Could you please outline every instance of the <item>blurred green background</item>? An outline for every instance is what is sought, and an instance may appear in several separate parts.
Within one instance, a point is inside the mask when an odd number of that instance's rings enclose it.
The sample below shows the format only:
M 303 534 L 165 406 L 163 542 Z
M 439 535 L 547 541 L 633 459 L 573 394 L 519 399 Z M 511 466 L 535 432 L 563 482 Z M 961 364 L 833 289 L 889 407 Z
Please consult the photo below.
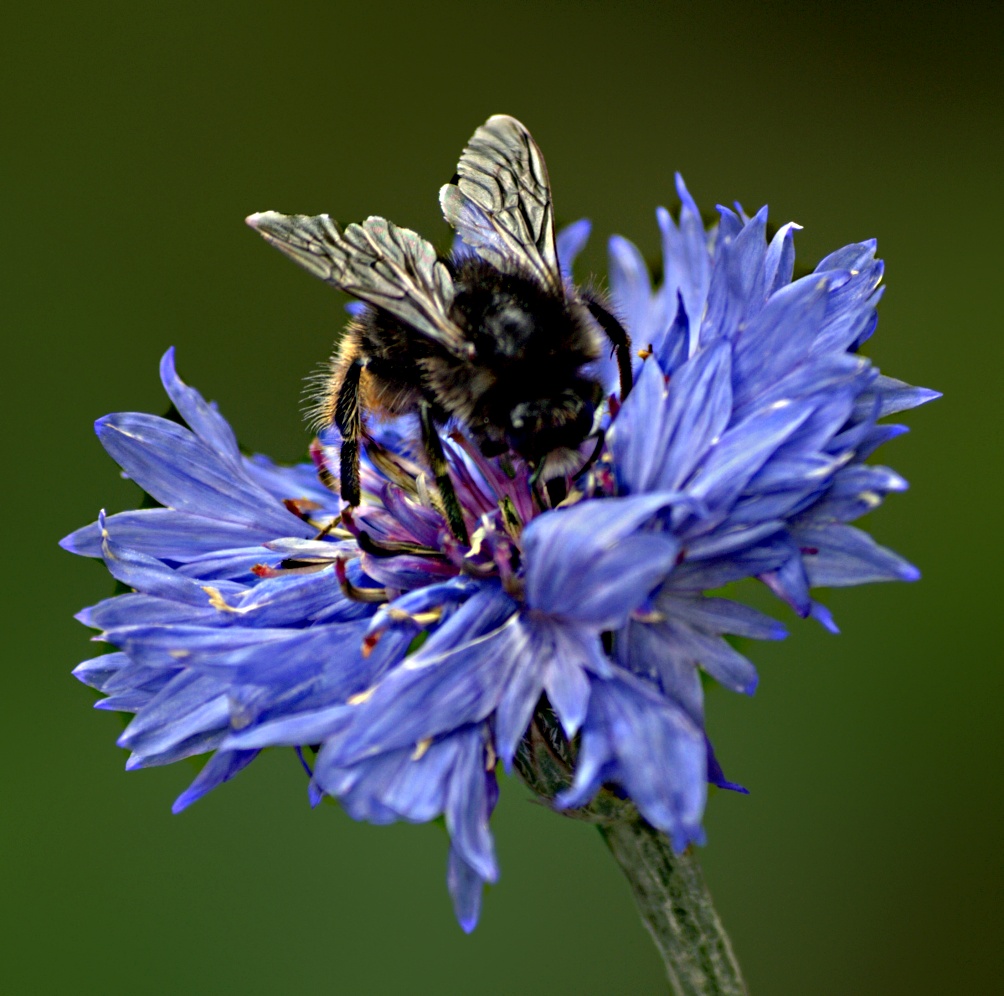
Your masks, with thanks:
M 923 581 L 824 594 L 844 635 L 794 620 L 787 644 L 757 649 L 762 682 L 754 700 L 712 693 L 708 721 L 727 772 L 751 788 L 749 798 L 719 793 L 708 805 L 705 869 L 755 995 L 1002 992 L 1001 657 L 998 617 L 1001 459 L 1001 117 L 999 5 L 699 5 L 514 1 L 503 4 L 276 3 L 23 5 L 6 13 L 2 44 L 4 419 L 7 449 L 3 737 L 0 986 L 6 992 L 642 993 L 663 991 L 661 967 L 597 834 L 536 807 L 518 784 L 506 784 L 494 823 L 503 873 L 471 938 L 454 924 L 444 884 L 445 842 L 437 827 L 360 827 L 330 806 L 311 813 L 294 756 L 277 750 L 179 818 L 168 807 L 194 773 L 187 765 L 125 775 L 119 716 L 91 711 L 93 695 L 68 674 L 93 649 L 71 613 L 111 592 L 102 568 L 57 550 L 58 537 L 137 498 L 92 436 L 91 421 L 112 410 L 164 411 L 156 361 L 174 343 L 182 376 L 219 402 L 247 446 L 293 462 L 308 442 L 297 412 L 302 379 L 326 354 L 343 316 L 339 297 L 264 246 L 241 222 L 251 210 L 328 211 L 345 222 L 378 212 L 445 242 L 436 196 L 472 130 L 492 112 L 524 119 L 546 154 L 560 220 L 591 216 L 596 227 L 583 271 L 603 272 L 605 236 L 618 231 L 656 255 L 655 205 L 672 201 L 672 171 L 681 170 L 700 205 L 770 203 L 772 222 L 800 221 L 799 261 L 808 264 L 848 241 L 877 235 L 890 286 L 869 352 L 887 373 L 946 392 L 944 400 L 905 417 L 915 431 L 880 454 L 914 485 L 871 518 L 869 529 L 922 567 Z

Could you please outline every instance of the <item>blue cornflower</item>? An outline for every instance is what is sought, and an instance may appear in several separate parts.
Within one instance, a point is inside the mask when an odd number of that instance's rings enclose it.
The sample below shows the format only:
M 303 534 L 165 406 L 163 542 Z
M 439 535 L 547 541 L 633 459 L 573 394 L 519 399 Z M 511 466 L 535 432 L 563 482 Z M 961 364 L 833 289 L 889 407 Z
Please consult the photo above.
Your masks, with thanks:
M 622 400 L 611 369 L 603 449 L 587 473 L 565 480 L 569 497 L 555 509 L 520 459 L 487 459 L 459 429 L 442 440 L 471 543 L 462 547 L 444 521 L 410 417 L 370 425 L 361 467 L 362 505 L 346 510 L 326 483 L 337 477 L 339 438 L 329 430 L 313 444 L 310 463 L 290 468 L 241 453 L 223 416 L 177 377 L 170 351 L 160 367 L 164 387 L 188 428 L 166 419 L 128 412 L 98 420 L 97 435 L 125 472 L 162 506 L 104 517 L 62 541 L 72 552 L 103 558 L 112 576 L 132 590 L 83 611 L 78 617 L 117 650 L 81 664 L 74 674 L 106 695 L 97 706 L 136 714 L 120 738 L 132 769 L 212 752 L 209 762 L 174 805 L 177 812 L 245 767 L 265 746 L 294 746 L 309 770 L 311 800 L 336 796 L 353 817 L 379 823 L 444 818 L 450 837 L 448 884 L 462 926 L 474 928 L 483 885 L 499 874 L 488 824 L 497 799 L 496 768 L 512 769 L 533 718 L 545 705 L 574 758 L 574 772 L 553 803 L 563 809 L 586 807 L 601 789 L 627 799 L 679 849 L 699 841 L 708 782 L 730 788 L 706 738 L 700 670 L 732 690 L 750 694 L 757 683 L 755 668 L 726 638 L 779 639 L 786 634 L 780 623 L 737 601 L 709 594 L 735 580 L 757 577 L 798 613 L 835 627 L 809 589 L 917 577 L 916 569 L 848 523 L 907 485 L 892 470 L 863 463 L 878 445 L 906 430 L 877 420 L 938 396 L 883 376 L 857 351 L 874 331 L 882 270 L 871 242 L 844 247 L 794 282 L 793 224 L 766 240 L 766 208 L 752 218 L 724 208 L 710 232 L 679 179 L 680 220 L 660 209 L 664 278 L 654 290 L 640 253 L 623 238 L 610 240 L 612 298 L 637 347 L 634 391 Z M 560 235 L 557 249 L 565 276 L 589 232 L 582 221 Z

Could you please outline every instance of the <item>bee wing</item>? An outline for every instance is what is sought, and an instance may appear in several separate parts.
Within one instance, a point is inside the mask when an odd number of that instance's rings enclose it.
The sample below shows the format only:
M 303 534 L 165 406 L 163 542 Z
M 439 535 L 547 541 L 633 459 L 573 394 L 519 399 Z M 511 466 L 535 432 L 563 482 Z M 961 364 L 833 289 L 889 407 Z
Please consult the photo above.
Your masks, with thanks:
M 547 171 L 542 153 L 525 127 L 516 119 L 506 115 L 494 115 L 474 133 L 459 162 L 456 182 L 444 185 L 440 191 L 440 202 L 445 217 L 466 243 L 476 249 L 483 258 L 501 268 L 515 261 L 531 270 L 545 286 L 560 290 L 562 286 L 555 243 L 553 212 Z
M 283 215 L 272 210 L 248 216 L 247 223 L 281 251 L 315 275 L 350 295 L 383 309 L 461 358 L 468 358 L 473 348 L 462 332 L 447 316 L 455 294 L 450 274 L 430 244 L 416 233 L 373 215 L 360 224 L 350 224 L 344 231 L 328 216 Z

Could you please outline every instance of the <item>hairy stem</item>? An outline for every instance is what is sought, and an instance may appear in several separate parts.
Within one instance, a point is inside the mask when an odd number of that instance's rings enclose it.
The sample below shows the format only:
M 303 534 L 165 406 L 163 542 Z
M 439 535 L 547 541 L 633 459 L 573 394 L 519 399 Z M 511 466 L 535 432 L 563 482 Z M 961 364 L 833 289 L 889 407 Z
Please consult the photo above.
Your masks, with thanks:
M 681 855 L 674 854 L 667 836 L 640 819 L 600 823 L 598 829 L 629 881 L 641 916 L 663 959 L 673 996 L 745 996 L 747 990 L 728 937 L 714 907 L 693 847 Z

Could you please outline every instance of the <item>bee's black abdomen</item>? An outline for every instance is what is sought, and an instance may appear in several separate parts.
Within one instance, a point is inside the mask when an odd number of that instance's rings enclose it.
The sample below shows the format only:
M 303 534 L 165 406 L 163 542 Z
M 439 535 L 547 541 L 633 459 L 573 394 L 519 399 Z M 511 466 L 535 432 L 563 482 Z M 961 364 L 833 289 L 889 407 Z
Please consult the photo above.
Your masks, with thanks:
M 468 424 L 486 456 L 511 450 L 534 462 L 561 447 L 576 448 L 591 430 L 596 403 L 602 391 L 582 369 L 600 356 L 599 341 L 582 305 L 568 301 L 564 291 L 544 286 L 534 277 L 514 269 L 505 272 L 476 257 L 466 257 L 454 264 L 455 296 L 450 316 L 464 329 L 474 345 L 477 373 L 470 379 L 485 385 L 475 398 Z

